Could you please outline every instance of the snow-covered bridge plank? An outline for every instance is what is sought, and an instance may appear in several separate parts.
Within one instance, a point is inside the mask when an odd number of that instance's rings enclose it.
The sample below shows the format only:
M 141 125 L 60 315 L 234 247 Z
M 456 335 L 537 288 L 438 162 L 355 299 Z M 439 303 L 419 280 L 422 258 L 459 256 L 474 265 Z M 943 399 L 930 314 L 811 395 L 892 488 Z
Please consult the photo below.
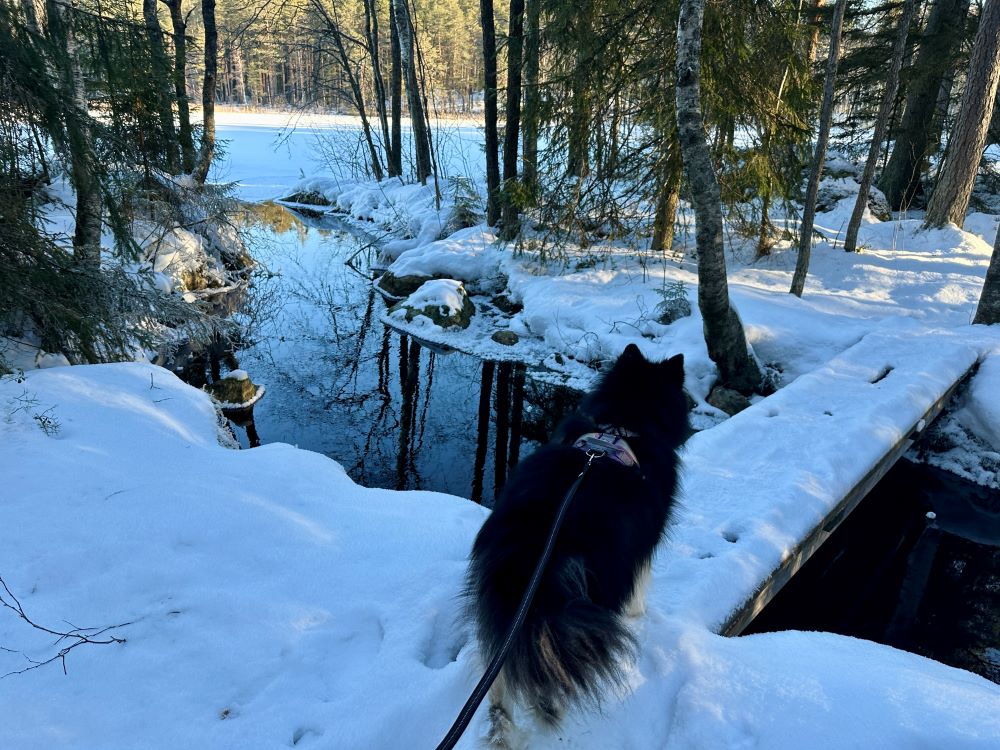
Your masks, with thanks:
M 922 330 L 915 327 L 871 334 L 827 363 L 715 428 L 693 435 L 684 453 L 684 477 L 680 512 L 654 568 L 653 602 L 672 615 L 695 620 L 721 634 L 738 635 L 828 537 L 912 443 L 913 436 L 933 420 L 979 359 L 978 349 L 968 338 L 948 332 Z

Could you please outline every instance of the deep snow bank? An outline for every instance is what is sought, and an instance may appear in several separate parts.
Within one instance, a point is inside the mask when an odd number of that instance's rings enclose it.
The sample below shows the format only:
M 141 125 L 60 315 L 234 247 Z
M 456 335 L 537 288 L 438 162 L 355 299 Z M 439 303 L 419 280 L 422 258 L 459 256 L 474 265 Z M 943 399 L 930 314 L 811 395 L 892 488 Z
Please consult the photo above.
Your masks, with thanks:
M 0 478 L 0 574 L 36 622 L 54 627 L 130 624 L 113 630 L 126 644 L 81 647 L 68 654 L 66 676 L 56 664 L 0 679 L 0 747 L 11 750 L 35 748 L 237 748 L 306 747 L 367 750 L 434 747 L 479 675 L 475 652 L 456 613 L 466 554 L 485 511 L 467 501 L 434 493 L 370 490 L 354 485 L 335 461 L 282 444 L 238 452 L 218 445 L 215 415 L 207 397 L 160 368 L 140 364 L 54 368 L 0 381 Z M 637 623 L 642 653 L 630 673 L 631 694 L 608 700 L 602 712 L 574 712 L 560 735 L 533 734 L 532 748 L 773 748 L 914 747 L 995 748 L 1000 734 L 1000 688 L 974 675 L 872 643 L 823 634 L 783 633 L 727 640 L 655 608 Z M 18 670 L 54 653 L 52 639 L 0 608 L 0 673 Z M 482 725 L 477 718 L 460 747 L 473 748 Z M 54 420 L 44 431 L 37 415 Z

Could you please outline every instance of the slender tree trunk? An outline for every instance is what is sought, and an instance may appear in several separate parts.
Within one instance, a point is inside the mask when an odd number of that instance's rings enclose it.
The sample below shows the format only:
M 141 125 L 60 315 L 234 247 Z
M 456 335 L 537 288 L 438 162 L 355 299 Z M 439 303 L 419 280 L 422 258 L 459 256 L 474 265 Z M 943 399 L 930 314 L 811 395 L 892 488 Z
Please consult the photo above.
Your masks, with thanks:
M 178 147 L 177 137 L 175 132 L 170 89 L 172 80 L 171 69 L 165 50 L 162 32 L 157 15 L 157 0 L 143 0 L 143 18 L 153 65 L 158 112 L 163 141 L 162 146 L 165 159 L 164 166 L 171 175 L 179 172 Z
M 962 227 L 985 145 L 990 119 L 1000 80 L 1000 0 L 985 0 L 969 64 L 965 88 L 961 98 L 955 126 L 949 139 L 947 155 L 928 207 L 924 223 L 925 227 L 942 226 L 950 221 Z
M 823 13 L 822 9 L 825 4 L 825 0 L 814 0 L 812 9 L 808 21 L 811 28 L 805 52 L 805 60 L 811 64 L 815 63 L 819 47 L 820 30 L 822 23 Z
M 679 140 L 686 173 L 691 188 L 697 226 L 696 233 L 698 253 L 698 298 L 709 355 L 719 368 L 721 382 L 743 393 L 750 393 L 760 386 L 761 374 L 747 343 L 742 325 L 736 312 L 730 305 L 724 253 L 721 196 L 705 133 L 700 99 L 701 39 L 705 0 L 681 0 L 677 34 L 676 89 L 676 104 Z
M 507 52 L 507 85 L 503 166 L 504 199 L 502 203 L 501 238 L 508 241 L 515 238 L 519 230 L 519 209 L 514 188 L 517 178 L 518 145 L 520 132 L 521 96 L 521 77 L 523 38 L 524 0 L 511 0 Z
M 99 268 L 101 263 L 100 252 L 103 206 L 103 197 L 88 110 L 89 106 L 80 58 L 80 44 L 76 34 L 76 10 L 58 0 L 46 0 L 46 12 L 49 32 L 61 53 L 60 67 L 61 83 L 65 98 L 70 104 L 64 113 L 70 162 L 70 177 L 76 197 L 76 212 L 73 242 L 74 260 L 82 266 L 93 269 Z
M 879 181 L 879 185 L 893 210 L 905 210 L 919 194 L 921 187 L 921 175 L 926 159 L 936 149 L 940 134 L 933 131 L 935 120 L 934 113 L 942 81 L 953 57 L 952 49 L 958 42 L 970 0 L 934 0 L 928 18 L 917 55 L 912 69 L 914 73 L 908 86 L 902 118 L 896 133 L 892 152 Z
M 913 20 L 917 5 L 916 0 L 905 0 L 902 14 L 900 18 L 885 87 L 876 117 L 871 144 L 861 178 L 858 196 L 848 226 L 844 246 L 845 251 L 853 253 L 856 249 L 858 232 L 864 212 L 868 204 L 869 192 L 883 141 L 887 131 L 890 117 L 897 93 L 900 73 L 910 26 Z
M 526 26 L 524 38 L 524 105 L 522 111 L 522 180 L 529 194 L 534 198 L 537 188 L 537 165 L 540 99 L 539 84 L 540 54 L 540 0 L 527 0 L 526 17 Z
M 200 185 L 205 183 L 214 156 L 215 146 L 215 104 L 218 58 L 218 39 L 216 21 L 216 0 L 201 0 L 201 4 L 204 32 L 204 75 L 202 95 L 203 123 L 202 141 L 198 161 L 192 174 Z
M 360 80 L 347 52 L 342 26 L 335 5 L 331 6 L 330 13 L 320 0 L 313 0 L 313 7 L 325 22 L 327 32 L 332 41 L 340 62 L 342 75 L 347 79 L 361 123 L 363 136 L 368 147 L 372 174 L 378 182 L 384 178 L 380 155 L 373 139 Z
M 174 49 L 174 57 L 173 80 L 178 112 L 178 139 L 181 151 L 181 167 L 183 172 L 189 173 L 194 169 L 195 154 L 186 82 L 186 29 L 182 9 L 182 0 L 162 0 L 167 6 L 170 12 Z
M 847 0 L 837 0 L 834 10 L 830 39 L 830 46 L 825 77 L 824 95 L 820 114 L 817 141 L 809 177 L 800 232 L 798 256 L 790 290 L 792 294 L 801 297 L 808 271 L 817 196 L 825 158 L 833 112 L 835 82 L 840 53 L 840 47 L 843 23 Z
M 500 177 L 498 149 L 497 104 L 497 62 L 493 0 L 480 0 L 481 25 L 483 38 L 484 76 L 485 155 L 486 161 L 487 197 L 486 223 L 495 227 L 500 217 L 499 191 Z
M 571 109 L 567 137 L 567 174 L 582 180 L 588 175 L 590 167 L 590 155 L 589 150 L 593 92 L 588 80 L 588 73 L 594 61 L 588 57 L 588 50 L 594 34 L 593 23 L 595 0 L 582 0 L 578 4 L 575 22 L 577 26 L 577 50 L 574 70 L 571 79 Z
M 672 249 L 675 222 L 680 193 L 680 189 L 683 167 L 679 146 L 675 135 L 668 147 L 664 162 L 663 176 L 657 201 L 650 249 L 655 252 L 669 253 Z
M 364 0 L 366 25 L 367 44 L 373 72 L 373 84 L 376 100 L 376 107 L 381 127 L 384 146 L 387 153 L 391 147 L 391 139 L 386 108 L 387 97 L 379 54 L 378 8 L 375 0 Z
M 401 113 L 402 101 L 402 72 L 401 51 L 398 32 L 398 25 L 396 21 L 396 8 L 399 0 L 389 0 L 391 68 L 390 75 L 390 107 L 391 127 L 388 166 L 389 176 L 402 177 Z
M 432 173 L 431 164 L 430 146 L 423 106 L 419 86 L 416 55 L 414 48 L 414 30 L 407 0 L 397 0 L 395 19 L 396 19 L 402 67 L 405 72 L 405 78 L 416 166 L 416 178 L 423 184 Z
M 1000 323 L 1000 229 L 998 229 L 990 262 L 973 323 L 990 325 Z

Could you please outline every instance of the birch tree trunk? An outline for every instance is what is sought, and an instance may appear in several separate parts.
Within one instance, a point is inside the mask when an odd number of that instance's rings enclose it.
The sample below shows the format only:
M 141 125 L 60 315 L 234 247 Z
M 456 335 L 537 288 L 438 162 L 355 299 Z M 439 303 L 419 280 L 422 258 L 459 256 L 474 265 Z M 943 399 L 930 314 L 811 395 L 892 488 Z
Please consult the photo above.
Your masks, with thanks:
M 524 0 L 511 0 L 510 5 L 507 57 L 507 85 L 503 159 L 503 183 L 505 190 L 504 198 L 502 202 L 501 238 L 508 241 L 516 237 L 519 227 L 519 210 L 513 188 L 517 178 L 518 147 L 520 132 L 521 94 L 521 74 L 523 43 Z
M 377 182 L 384 178 L 380 155 L 373 138 L 371 126 L 367 113 L 360 77 L 351 60 L 345 44 L 345 36 L 336 5 L 331 5 L 329 11 L 321 0 L 313 0 L 312 5 L 316 12 L 326 24 L 326 31 L 332 41 L 340 63 L 341 73 L 347 80 L 362 126 L 362 133 L 368 149 L 372 173 Z
M 861 178 L 858 196 L 848 226 L 844 246 L 846 252 L 856 252 L 857 237 L 864 211 L 868 204 L 869 192 L 879 156 L 898 88 L 899 78 L 909 30 L 914 16 L 917 4 L 916 0 L 905 0 L 894 44 L 888 77 L 876 117 L 871 144 Z
M 500 216 L 499 189 L 500 178 L 498 148 L 497 63 L 493 0 L 480 0 L 480 11 L 483 42 L 484 70 L 484 111 L 487 200 L 486 223 L 490 226 L 496 226 Z
M 706 138 L 700 100 L 701 38 L 705 0 L 681 0 L 677 34 L 676 87 L 676 110 L 682 158 L 691 190 L 696 219 L 696 237 L 698 253 L 698 303 L 703 319 L 704 333 L 709 354 L 718 367 L 722 384 L 746 394 L 754 391 L 761 384 L 761 373 L 747 343 L 742 325 L 736 312 L 730 305 L 723 242 L 723 225 L 720 190 L 712 164 L 710 151 Z
M 841 36 L 847 0 L 837 0 L 833 15 L 828 58 L 825 76 L 824 94 L 819 121 L 819 127 L 813 161 L 811 166 L 800 232 L 798 255 L 790 291 L 794 295 L 801 297 L 808 271 L 818 189 L 822 173 L 832 120 L 836 74 L 839 60 Z
M 949 222 L 963 226 L 976 176 L 986 142 L 990 119 L 1000 79 L 1000 0 L 985 0 L 970 60 L 966 83 L 960 102 L 956 123 L 949 139 L 947 155 L 928 207 L 924 227 L 939 227 Z
M 989 266 L 973 323 L 990 325 L 1000 323 L 1000 229 L 998 229 Z
M 218 58 L 218 39 L 216 21 L 216 0 L 201 0 L 201 4 L 204 32 L 204 73 L 202 97 L 203 123 L 202 141 L 197 163 L 192 174 L 199 185 L 204 184 L 214 156 L 215 148 L 215 104 Z

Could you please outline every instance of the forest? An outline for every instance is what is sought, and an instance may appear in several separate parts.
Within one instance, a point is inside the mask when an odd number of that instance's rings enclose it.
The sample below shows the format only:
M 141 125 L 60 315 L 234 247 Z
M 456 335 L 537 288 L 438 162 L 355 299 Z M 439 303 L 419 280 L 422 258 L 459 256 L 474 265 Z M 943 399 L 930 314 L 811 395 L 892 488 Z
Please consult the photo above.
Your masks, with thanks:
M 2 9 L 4 238 L 3 319 L 11 331 L 26 326 L 76 362 L 113 358 L 152 335 L 157 326 L 134 326 L 144 314 L 129 305 L 139 299 L 159 310 L 154 316 L 211 336 L 215 322 L 160 295 L 124 268 L 137 257 L 134 221 L 170 222 L 163 179 L 189 174 L 193 188 L 183 201 L 200 203 L 201 219 L 230 209 L 219 187 L 203 187 L 216 149 L 215 105 L 345 113 L 360 119 L 358 165 L 375 180 L 392 177 L 438 184 L 440 168 L 434 133 L 444 117 L 475 117 L 483 131 L 485 154 L 484 204 L 474 206 L 505 242 L 516 243 L 524 220 L 533 223 L 556 252 L 567 237 L 579 246 L 648 234 L 650 251 L 670 253 L 679 201 L 688 199 L 698 215 L 699 290 L 709 348 L 724 380 L 746 393 L 760 388 L 759 374 L 745 357 L 719 281 L 725 274 L 718 228 L 722 219 L 753 242 L 756 259 L 796 234 L 799 260 L 790 291 L 801 296 L 808 265 L 816 200 L 828 144 L 865 165 L 843 249 L 857 250 L 857 231 L 866 205 L 887 213 L 926 208 L 925 226 L 961 223 L 977 185 L 989 192 L 996 181 L 990 148 L 1000 136 L 996 107 L 999 11 L 991 3 L 907 2 L 620 3 L 480 2 L 283 1 L 257 4 L 158 2 L 5 2 Z M 71 246 L 45 229 L 46 189 L 66 178 L 76 201 Z M 996 322 L 998 304 L 994 262 L 976 320 Z M 771 221 L 774 211 L 802 216 L 798 226 Z M 101 236 L 106 229 L 114 238 L 110 256 L 102 263 Z M 93 276 L 117 274 L 114 284 Z

